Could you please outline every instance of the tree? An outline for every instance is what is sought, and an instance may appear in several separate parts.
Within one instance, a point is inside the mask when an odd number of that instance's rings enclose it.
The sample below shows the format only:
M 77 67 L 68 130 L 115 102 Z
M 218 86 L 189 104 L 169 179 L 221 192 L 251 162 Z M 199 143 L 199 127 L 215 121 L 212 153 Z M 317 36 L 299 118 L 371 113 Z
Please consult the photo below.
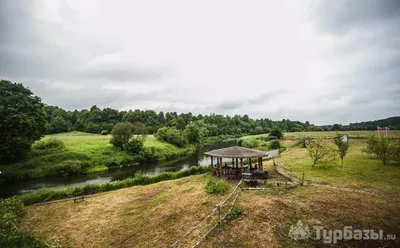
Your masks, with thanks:
M 341 160 L 341 164 L 343 168 L 343 162 L 344 158 L 346 155 L 348 151 L 349 146 L 348 142 L 344 142 L 342 139 L 342 135 L 338 134 L 333 138 L 333 141 L 335 145 L 336 145 L 338 149 L 338 153 Z
M 366 143 L 367 145 L 366 152 L 369 153 L 375 154 L 378 159 L 382 162 L 384 166 L 392 159 L 395 159 L 395 154 L 396 146 L 395 146 L 389 142 L 389 140 L 384 138 L 378 139 L 374 136 L 370 136 L 372 137 L 367 138 Z
M 124 123 L 117 123 L 113 128 L 111 133 L 112 135 L 112 139 L 111 137 L 110 143 L 114 145 L 115 147 L 123 149 L 124 145 L 126 145 L 129 141 L 133 135 L 132 130 L 133 128 L 131 123 L 126 122 Z
M 275 136 L 279 139 L 283 136 L 282 131 L 280 129 L 276 128 L 275 128 L 271 130 L 270 135 L 271 136 Z
M 201 144 L 202 142 L 203 137 L 203 133 L 200 128 L 195 123 L 191 122 L 185 128 L 183 132 L 183 134 L 186 138 L 190 144 Z
M 317 140 L 307 145 L 307 150 L 309 154 L 313 161 L 312 167 L 313 167 L 320 162 L 329 163 L 327 162 L 332 162 L 335 158 L 336 153 L 334 149 L 323 141 Z
M 155 133 L 155 137 L 159 140 L 164 141 L 171 144 L 175 145 L 179 147 L 184 147 L 187 143 L 187 141 L 180 131 L 173 127 L 164 127 L 159 129 L 158 129 L 156 135 Z
M 339 124 L 335 124 L 332 126 L 332 130 L 335 131 L 339 131 L 341 128 Z
M 47 133 L 57 133 L 66 132 L 70 129 L 69 128 L 67 123 L 62 116 L 58 115 L 59 116 L 54 117 L 49 124 L 47 129 Z
M 134 128 L 133 129 L 135 134 L 146 135 L 148 134 L 148 131 L 145 124 L 140 122 L 138 122 L 134 124 Z
M 0 162 L 10 162 L 26 155 L 34 141 L 38 140 L 42 137 L 46 130 L 46 126 L 47 122 L 44 107 L 39 97 L 34 95 L 30 90 L 26 88 L 21 84 L 13 83 L 6 80 L 0 80 Z

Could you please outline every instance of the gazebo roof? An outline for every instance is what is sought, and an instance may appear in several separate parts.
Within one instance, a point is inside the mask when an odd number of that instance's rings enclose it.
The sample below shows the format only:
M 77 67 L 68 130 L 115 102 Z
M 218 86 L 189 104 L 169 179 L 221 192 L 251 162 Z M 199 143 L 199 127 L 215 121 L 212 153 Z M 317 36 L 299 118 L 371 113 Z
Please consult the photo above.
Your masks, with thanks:
M 205 153 L 206 156 L 216 157 L 227 158 L 242 158 L 257 157 L 261 157 L 268 156 L 269 153 L 267 152 L 236 146 L 225 148 L 213 150 Z

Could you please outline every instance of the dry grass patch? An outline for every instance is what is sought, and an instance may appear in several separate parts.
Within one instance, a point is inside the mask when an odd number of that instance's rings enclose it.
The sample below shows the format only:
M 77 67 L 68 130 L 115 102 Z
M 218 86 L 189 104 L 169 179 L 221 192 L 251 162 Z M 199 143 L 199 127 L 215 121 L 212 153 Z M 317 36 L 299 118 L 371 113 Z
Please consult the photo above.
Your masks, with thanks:
M 353 226 L 353 228 L 372 229 L 378 230 L 383 229 L 385 233 L 400 234 L 400 218 L 397 214 L 400 210 L 400 202 L 390 201 L 374 196 L 341 191 L 334 189 L 307 186 L 299 188 L 280 196 L 275 196 L 264 192 L 244 191 L 238 199 L 238 205 L 244 212 L 243 217 L 232 221 L 226 230 L 216 232 L 203 243 L 201 247 L 320 247 L 324 245 L 321 240 L 294 241 L 288 237 L 289 228 L 299 220 L 311 226 L 318 225 L 332 229 L 341 229 L 345 226 Z M 337 247 L 398 247 L 400 240 L 392 241 L 381 242 L 367 241 L 360 241 L 338 242 Z
M 207 194 L 204 189 L 206 181 L 204 175 L 200 175 L 146 186 L 140 186 L 128 188 L 106 193 L 86 199 L 83 203 L 75 204 L 71 201 L 28 207 L 27 214 L 23 222 L 24 228 L 47 241 L 58 240 L 63 247 L 164 247 L 180 237 L 190 228 L 194 226 L 206 216 L 224 196 L 212 195 Z

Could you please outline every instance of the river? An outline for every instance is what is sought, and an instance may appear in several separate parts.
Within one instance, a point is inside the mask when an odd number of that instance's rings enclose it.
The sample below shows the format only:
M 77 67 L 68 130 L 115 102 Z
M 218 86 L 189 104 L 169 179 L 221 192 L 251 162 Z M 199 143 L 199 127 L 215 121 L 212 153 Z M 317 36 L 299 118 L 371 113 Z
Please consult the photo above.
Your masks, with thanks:
M 0 197 L 3 198 L 34 191 L 44 187 L 49 188 L 64 188 L 70 186 L 83 186 L 87 184 L 96 183 L 100 184 L 133 177 L 136 172 L 140 170 L 143 174 L 152 175 L 157 175 L 165 171 L 168 172 L 173 172 L 185 170 L 193 166 L 205 166 L 210 164 L 210 158 L 204 157 L 204 151 L 211 150 L 211 146 L 203 151 L 197 153 L 188 158 L 182 160 L 162 162 L 154 164 L 146 164 L 135 166 L 115 169 L 97 173 L 67 177 L 50 177 L 34 179 L 24 181 L 20 181 L 4 184 L 0 184 Z M 218 146 L 218 148 L 225 147 L 223 146 Z M 216 149 L 215 145 L 212 149 Z

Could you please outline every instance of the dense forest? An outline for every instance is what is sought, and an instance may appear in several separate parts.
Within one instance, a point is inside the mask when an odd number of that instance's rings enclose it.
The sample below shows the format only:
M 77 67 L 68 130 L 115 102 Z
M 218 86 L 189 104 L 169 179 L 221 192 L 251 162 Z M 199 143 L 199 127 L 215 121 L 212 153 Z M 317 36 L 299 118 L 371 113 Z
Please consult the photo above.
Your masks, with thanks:
M 46 133 L 59 133 L 74 130 L 92 133 L 110 132 L 115 124 L 119 122 L 129 122 L 134 124 L 134 133 L 154 133 L 161 127 L 167 126 L 182 130 L 192 121 L 197 125 L 206 129 L 208 136 L 227 135 L 256 134 L 267 133 L 273 128 L 277 128 L 288 131 L 322 131 L 323 129 L 307 122 L 292 121 L 285 119 L 278 121 L 273 121 L 267 118 L 256 119 L 252 119 L 247 115 L 226 116 L 217 114 L 203 115 L 193 115 L 192 113 L 160 112 L 158 113 L 152 110 L 141 110 L 119 111 L 115 109 L 107 108 L 101 109 L 94 105 L 88 110 L 82 110 L 66 111 L 58 107 L 52 106 L 45 106 L 48 125 Z
M 311 124 L 307 121 L 303 123 L 299 121 L 292 121 L 288 119 L 284 119 L 280 121 L 274 121 L 267 118 L 253 119 L 246 115 L 225 116 L 220 114 L 200 115 L 193 115 L 192 113 L 162 112 L 158 113 L 152 110 L 139 110 L 121 111 L 110 108 L 101 109 L 95 105 L 90 108 L 90 110 L 85 109 L 81 110 L 67 111 L 55 106 L 46 105 L 45 108 L 48 124 L 46 131 L 47 134 L 65 132 L 74 130 L 92 133 L 109 133 L 117 122 L 130 122 L 134 124 L 134 133 L 154 133 L 161 127 L 167 126 L 174 127 L 179 130 L 183 130 L 189 122 L 193 122 L 206 129 L 208 136 L 254 134 L 268 133 L 273 128 L 277 128 L 284 131 L 326 131 L 331 130 L 335 131 L 346 130 L 376 130 L 377 126 L 388 127 L 393 130 L 400 129 L 400 117 L 391 117 L 386 119 L 366 122 L 354 123 L 347 125 L 333 124 L 335 125 L 318 126 Z

